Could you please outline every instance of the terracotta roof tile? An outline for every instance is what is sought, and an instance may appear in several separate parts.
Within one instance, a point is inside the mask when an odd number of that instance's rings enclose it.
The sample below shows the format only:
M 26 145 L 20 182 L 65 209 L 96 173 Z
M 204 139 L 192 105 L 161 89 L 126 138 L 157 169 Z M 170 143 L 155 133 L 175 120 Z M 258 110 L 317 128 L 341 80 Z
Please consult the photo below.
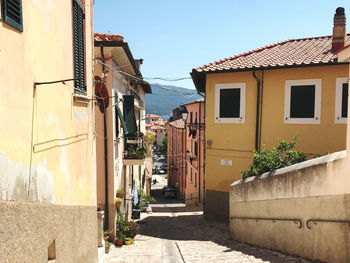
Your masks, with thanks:
M 99 41 L 124 41 L 124 37 L 122 35 L 114 34 L 97 33 L 94 33 L 94 40 L 98 42 Z
M 292 39 L 280 42 L 249 51 L 241 54 L 210 63 L 192 70 L 195 72 L 209 72 L 232 71 L 246 69 L 270 68 L 288 66 L 299 65 L 324 64 L 337 62 L 336 54 L 331 52 L 332 40 L 332 36 L 324 36 L 320 37 L 316 37 L 296 39 Z M 350 44 L 350 38 L 348 34 L 345 45 Z
M 180 119 L 176 120 L 172 122 L 171 122 L 168 124 L 174 127 L 179 129 L 183 129 L 185 128 L 185 124 L 183 119 Z

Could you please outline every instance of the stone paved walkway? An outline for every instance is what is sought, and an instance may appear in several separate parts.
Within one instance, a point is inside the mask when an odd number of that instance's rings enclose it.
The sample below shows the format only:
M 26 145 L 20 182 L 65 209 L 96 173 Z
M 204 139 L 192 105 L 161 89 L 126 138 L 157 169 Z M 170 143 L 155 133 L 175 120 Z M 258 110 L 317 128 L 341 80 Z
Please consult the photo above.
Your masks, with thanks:
M 135 239 L 135 244 L 119 248 L 113 246 L 103 262 L 106 263 L 131 263 L 135 262 L 150 263 L 175 263 L 224 262 L 235 262 L 239 263 L 250 262 L 290 263 L 295 262 L 312 262 L 307 260 L 262 248 L 240 243 L 233 240 L 229 234 L 228 226 L 224 223 L 204 220 L 201 212 L 195 207 L 186 207 L 182 204 L 175 201 L 167 201 L 158 197 L 159 203 L 152 205 L 153 213 L 144 216 L 139 222 L 141 226 L 141 232 Z

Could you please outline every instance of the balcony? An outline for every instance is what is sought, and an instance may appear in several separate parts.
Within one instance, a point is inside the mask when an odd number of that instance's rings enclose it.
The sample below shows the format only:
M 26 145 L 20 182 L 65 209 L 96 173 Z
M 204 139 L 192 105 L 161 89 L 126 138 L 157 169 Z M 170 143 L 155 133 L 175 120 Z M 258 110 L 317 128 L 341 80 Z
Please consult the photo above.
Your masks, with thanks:
M 124 146 L 125 144 L 124 153 L 123 164 L 126 165 L 144 165 L 145 159 L 147 156 L 147 149 L 145 144 L 144 141 L 143 135 L 135 137 L 126 137 L 125 139 Z

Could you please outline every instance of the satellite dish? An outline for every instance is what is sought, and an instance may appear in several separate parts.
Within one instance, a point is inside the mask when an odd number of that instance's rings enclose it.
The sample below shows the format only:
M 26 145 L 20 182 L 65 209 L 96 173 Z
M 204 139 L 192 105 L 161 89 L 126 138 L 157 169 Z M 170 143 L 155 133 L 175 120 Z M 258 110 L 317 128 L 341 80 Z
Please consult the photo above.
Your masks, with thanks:
M 108 108 L 109 104 L 109 96 L 107 88 L 104 82 L 99 76 L 95 76 L 95 94 L 97 98 L 98 105 L 101 112 L 102 114 Z

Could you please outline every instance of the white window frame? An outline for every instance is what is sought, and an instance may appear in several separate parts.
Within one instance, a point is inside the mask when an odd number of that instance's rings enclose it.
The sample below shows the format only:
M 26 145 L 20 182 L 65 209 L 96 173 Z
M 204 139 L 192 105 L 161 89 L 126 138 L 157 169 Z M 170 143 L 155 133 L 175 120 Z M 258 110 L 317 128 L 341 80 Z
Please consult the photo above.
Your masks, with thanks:
M 347 122 L 347 118 L 345 118 L 341 117 L 342 109 L 342 91 L 343 83 L 348 83 L 348 78 L 346 77 L 339 77 L 341 78 L 336 78 L 336 87 L 335 106 L 335 123 L 340 124 L 346 124 Z M 348 106 L 349 108 L 349 105 Z
M 321 116 L 321 98 L 322 80 L 320 79 L 301 79 L 297 80 L 286 80 L 285 83 L 285 102 L 284 119 L 284 123 L 287 124 L 320 124 Z M 315 106 L 314 110 L 315 116 L 314 118 L 291 118 L 290 115 L 290 108 L 291 90 L 291 86 L 297 86 L 299 85 L 315 85 Z
M 246 83 L 242 82 L 238 82 L 240 83 L 234 83 L 216 84 L 215 87 L 215 113 L 214 120 L 215 118 L 215 123 L 238 123 L 242 124 L 245 123 L 245 115 L 246 93 Z M 236 89 L 239 88 L 240 90 L 240 117 L 236 118 L 220 118 L 220 90 L 225 89 Z

